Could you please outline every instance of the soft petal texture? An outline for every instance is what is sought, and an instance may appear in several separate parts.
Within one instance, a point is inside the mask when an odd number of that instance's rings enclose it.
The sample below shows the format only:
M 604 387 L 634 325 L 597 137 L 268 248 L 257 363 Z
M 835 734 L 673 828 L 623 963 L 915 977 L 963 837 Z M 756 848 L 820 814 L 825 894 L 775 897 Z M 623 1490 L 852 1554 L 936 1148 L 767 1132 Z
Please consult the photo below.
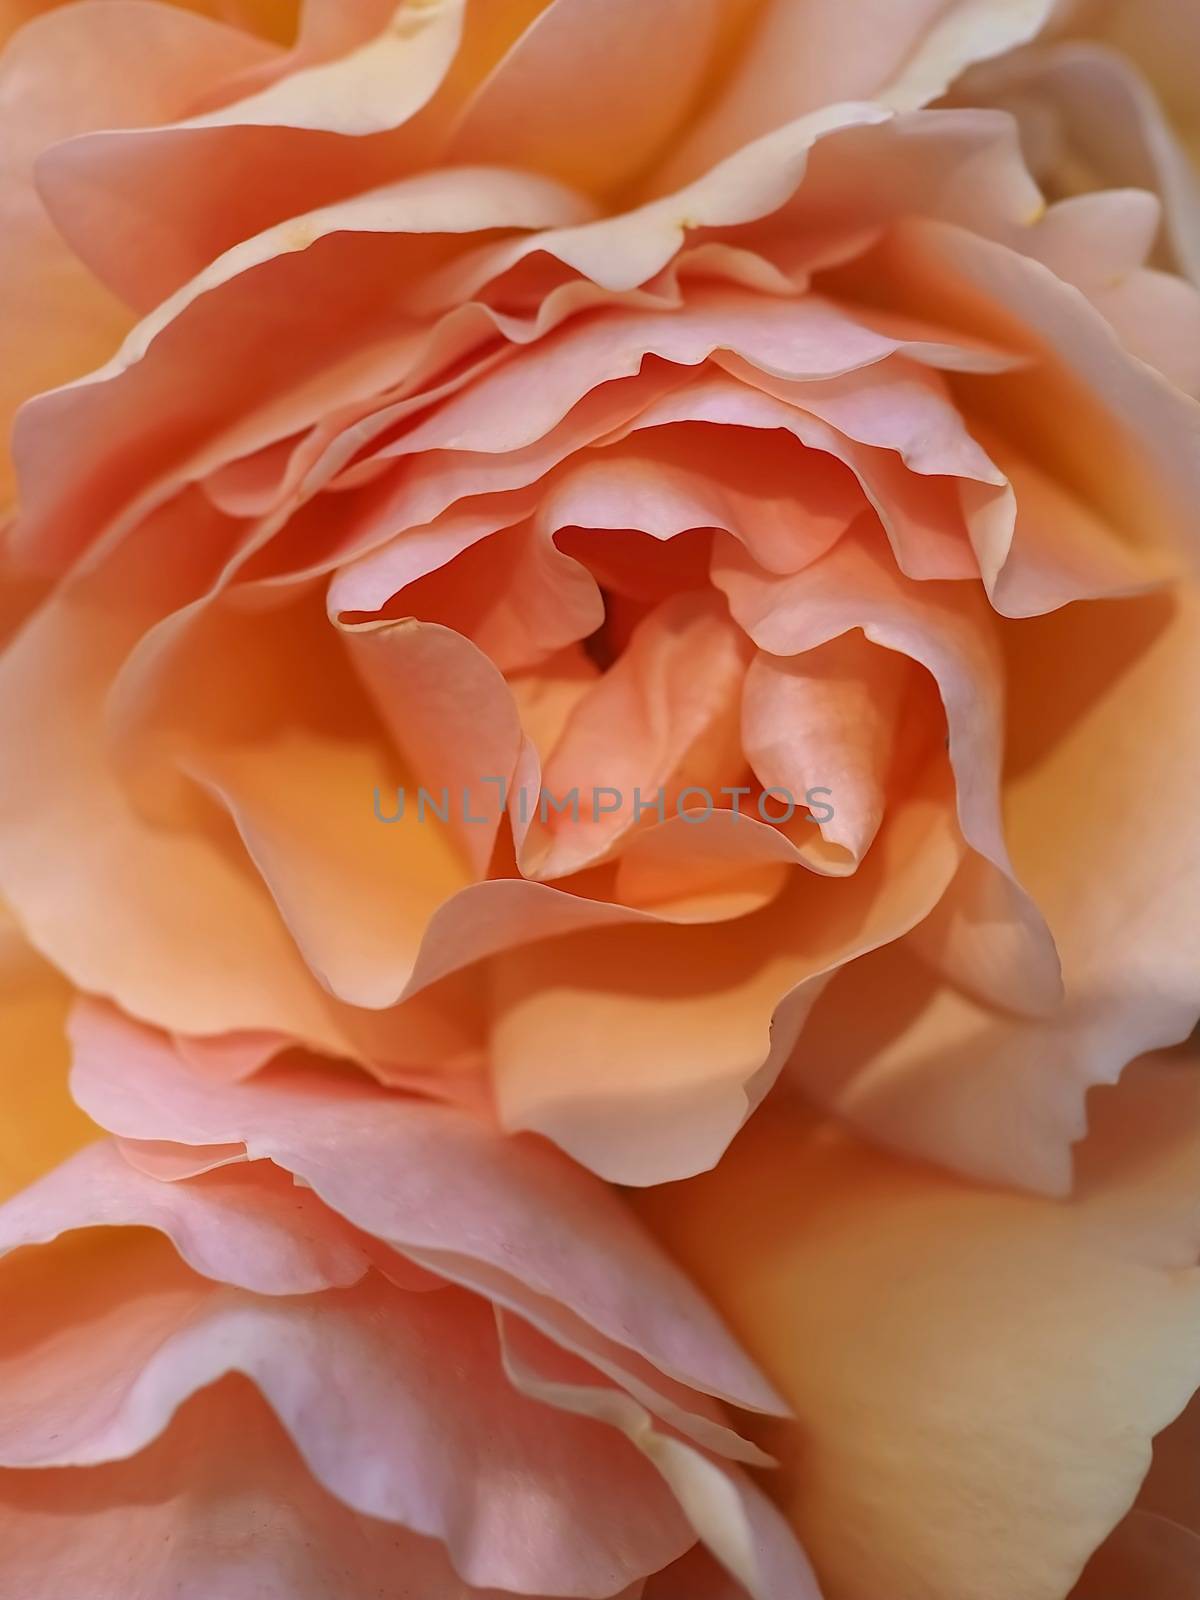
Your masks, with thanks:
M 283 1587 L 291 1600 L 325 1600 L 333 1592 L 344 1600 L 503 1600 L 502 1592 L 465 1586 L 437 1544 L 350 1509 L 318 1485 L 266 1404 L 244 1378 L 225 1378 L 185 1403 L 159 1440 L 128 1461 L 100 1467 L 0 1473 L 0 1518 L 7 1571 L 27 1600 L 60 1600 L 61 1595 L 86 1592 L 96 1600 L 126 1600 L 169 1593 L 183 1600 L 209 1600 L 218 1593 L 232 1600 L 248 1600 Z M 137 1577 L 130 1577 L 130 1550 L 139 1552 Z M 64 1519 L 69 1519 L 71 1537 L 63 1540 Z M 635 1591 L 616 1600 L 635 1600 Z
M 185 1185 L 159 1182 L 135 1170 L 112 1143 L 91 1144 L 9 1201 L 3 1212 L 2 1247 L 5 1251 L 47 1242 L 75 1229 L 100 1225 L 151 1227 L 169 1237 L 183 1259 L 202 1275 L 264 1293 L 295 1294 L 357 1282 L 367 1271 L 371 1258 L 311 1195 L 274 1175 L 270 1167 L 242 1165 Z
M 804 1537 L 827 1593 L 841 1600 L 923 1594 L 934 1600 L 1060 1600 L 1092 1551 L 1128 1507 L 1150 1462 L 1150 1438 L 1171 1421 L 1200 1384 L 1200 1085 L 1194 1057 L 1149 1059 L 1093 1101 L 1092 1133 L 1080 1150 L 1076 1195 L 1063 1205 L 965 1185 L 877 1152 L 795 1105 L 779 1104 L 756 1119 L 715 1174 L 641 1198 L 640 1209 L 708 1288 L 790 1398 L 797 1419 L 760 1433 L 785 1464 L 780 1499 Z M 937 1507 L 937 1516 L 913 1516 L 917 1503 Z
M 0 1457 L 10 1466 L 86 1465 L 130 1456 L 158 1437 L 176 1408 L 195 1391 L 234 1370 L 252 1378 L 295 1440 L 316 1478 L 351 1507 L 445 1542 L 455 1567 L 470 1583 L 580 1596 L 610 1594 L 682 1553 L 692 1540 L 666 1494 L 620 1470 L 625 1444 L 598 1424 L 565 1422 L 548 1431 L 541 1408 L 513 1394 L 500 1376 L 492 1316 L 486 1305 L 456 1290 L 408 1295 L 375 1277 L 315 1296 L 254 1297 L 234 1289 L 216 1291 L 175 1263 L 165 1248 L 92 1252 L 82 1259 L 73 1290 L 81 1324 L 48 1337 L 61 1317 L 61 1291 L 52 1287 L 62 1268 L 47 1251 L 10 1270 L 9 1282 L 25 1306 L 6 1342 L 7 1383 L 20 1382 L 21 1404 L 7 1408 L 0 1434 Z M 492 1488 L 483 1498 L 471 1493 L 478 1482 Z
M 324 1070 L 280 1065 L 250 1084 L 195 1074 L 165 1041 L 93 1005 L 76 1016 L 76 1084 L 81 1097 L 132 1139 L 90 1146 L 0 1209 L 0 1275 L 22 1312 L 2 1353 L 17 1389 L 0 1412 L 0 1452 L 17 1511 L 18 1549 L 36 1536 L 37 1499 L 16 1476 L 18 1468 L 87 1468 L 81 1507 L 140 1482 L 137 1464 L 117 1473 L 103 1463 L 171 1457 L 169 1441 L 199 1390 L 236 1372 L 253 1380 L 322 1486 L 362 1517 L 390 1521 L 394 1548 L 407 1549 L 405 1530 L 441 1542 L 465 1583 L 559 1596 L 605 1596 L 674 1561 L 693 1541 L 685 1515 L 743 1580 L 751 1600 L 774 1600 L 809 1584 L 808 1569 L 790 1534 L 727 1459 L 764 1463 L 687 1381 L 768 1410 L 780 1406 L 685 1281 L 652 1246 L 615 1196 L 543 1145 L 501 1138 L 475 1113 L 380 1091 Z M 411 1546 L 428 1581 L 465 1596 L 430 1546 Z M 163 1165 L 173 1140 L 191 1141 L 202 1165 Z M 751 1527 L 764 1536 L 750 1567 L 744 1549 Z M 242 1163 L 212 1157 L 241 1143 Z M 163 1233 L 180 1255 L 136 1232 Z M 145 1152 L 151 1171 L 129 1163 Z M 722 1506 L 715 1528 L 706 1507 Z
M 4 152 L 0 170 L 0 219 L 5 241 L 0 257 L 0 290 L 6 306 L 6 344 L 0 400 L 0 424 L 7 433 L 16 406 L 35 393 L 79 376 L 106 356 L 128 326 L 127 311 L 80 266 L 49 220 L 34 183 L 34 161 L 52 143 L 98 128 L 152 123 L 177 112 L 224 80 L 270 58 L 270 49 L 252 36 L 173 7 L 139 0 L 103 0 L 98 4 L 53 11 L 35 20 L 11 41 L 0 60 L 0 127 Z M 0 504 L 10 499 L 12 487 L 6 455 L 0 486 Z
M 165 1040 L 94 1007 L 75 1016 L 74 1093 L 103 1126 L 125 1138 L 205 1145 L 239 1143 L 256 1159 L 268 1158 L 293 1173 L 350 1222 L 439 1270 L 469 1275 L 472 1262 L 572 1310 L 598 1331 L 656 1361 L 660 1368 L 743 1404 L 769 1407 L 776 1402 L 679 1275 L 651 1249 L 612 1196 L 556 1153 L 531 1141 L 507 1141 L 470 1114 L 449 1106 L 388 1093 L 346 1076 L 281 1069 L 250 1083 L 229 1085 L 196 1078 L 173 1059 Z

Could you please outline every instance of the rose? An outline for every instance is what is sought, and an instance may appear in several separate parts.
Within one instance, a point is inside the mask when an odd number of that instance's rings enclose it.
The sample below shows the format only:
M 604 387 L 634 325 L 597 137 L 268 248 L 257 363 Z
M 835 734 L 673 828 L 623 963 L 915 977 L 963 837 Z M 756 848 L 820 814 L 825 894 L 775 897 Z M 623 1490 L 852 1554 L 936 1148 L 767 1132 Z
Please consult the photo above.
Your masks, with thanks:
M 910 112 L 970 63 L 1031 35 L 1044 6 L 892 8 L 866 48 L 852 7 L 713 8 L 661 73 L 674 7 L 555 5 L 539 17 L 480 8 L 410 7 L 370 43 L 364 12 L 309 13 L 296 55 L 164 14 L 116 114 L 81 91 L 56 122 L 65 39 L 97 66 L 145 11 L 103 6 L 48 16 L 13 41 L 17 95 L 47 83 L 34 142 L 117 122 L 47 148 L 36 168 L 41 203 L 102 282 L 147 314 L 106 369 L 26 406 L 15 434 L 23 500 L 11 560 L 56 581 L 0 663 L 7 736 L 30 754 L 0 794 L 0 881 L 36 942 L 78 985 L 179 1039 L 195 1069 L 252 1072 L 292 1045 L 360 1062 L 385 1084 L 461 1097 L 490 1082 L 505 1126 L 544 1132 L 601 1174 L 644 1185 L 711 1165 L 779 1071 L 879 1140 L 978 1176 L 1064 1193 L 1087 1088 L 1195 1020 L 1193 728 L 1181 722 L 1177 684 L 1194 670 L 1189 572 L 1194 553 L 1193 296 L 1143 269 L 1156 218 L 1146 196 L 1108 194 L 1043 211 L 1005 116 L 969 111 Z M 740 819 L 522 818 L 491 785 L 508 789 L 833 789 L 828 826 Z M 489 825 L 380 827 L 371 792 L 407 780 L 467 793 Z M 15 282 L 75 306 L 79 273 L 20 188 L 28 228 L 10 254 Z M 13 383 L 26 391 L 69 370 L 74 351 L 49 352 L 35 299 Z M 1151 848 L 1129 791 L 1153 795 Z

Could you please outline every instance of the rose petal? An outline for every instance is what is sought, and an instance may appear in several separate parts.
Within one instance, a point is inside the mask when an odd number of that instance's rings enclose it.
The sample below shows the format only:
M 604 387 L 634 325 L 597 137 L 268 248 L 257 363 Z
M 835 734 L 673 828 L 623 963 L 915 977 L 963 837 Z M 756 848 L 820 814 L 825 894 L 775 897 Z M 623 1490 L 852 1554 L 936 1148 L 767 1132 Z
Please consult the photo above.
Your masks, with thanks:
M 729 1312 L 735 1325 L 786 1387 L 799 1420 L 759 1431 L 786 1463 L 779 1496 L 831 1592 L 856 1600 L 901 1593 L 917 1573 L 929 1596 L 974 1600 L 1019 1594 L 1026 1600 L 1060 1600 L 1094 1548 L 1127 1508 L 1150 1461 L 1150 1438 L 1179 1411 L 1200 1381 L 1200 1104 L 1195 1063 L 1151 1062 L 1094 1104 L 1094 1132 L 1082 1155 L 1077 1196 L 1063 1205 L 965 1185 L 871 1150 L 844 1132 L 783 1101 L 756 1119 L 716 1172 L 685 1187 L 648 1193 L 638 1205 Z M 915 1503 L 938 1507 L 937 1516 L 913 1516 Z

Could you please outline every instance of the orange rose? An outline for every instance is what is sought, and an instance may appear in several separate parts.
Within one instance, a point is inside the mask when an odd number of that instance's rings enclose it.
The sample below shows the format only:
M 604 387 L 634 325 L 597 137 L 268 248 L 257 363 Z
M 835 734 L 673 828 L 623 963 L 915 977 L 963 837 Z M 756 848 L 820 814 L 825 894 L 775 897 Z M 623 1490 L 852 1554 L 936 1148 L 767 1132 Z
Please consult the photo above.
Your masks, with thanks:
M 420 0 L 237 7 L 218 17 L 138 0 L 95 0 L 28 20 L 0 59 L 0 114 L 9 120 L 3 261 L 14 473 L 0 690 L 0 889 L 28 940 L 74 990 L 72 1094 L 113 1138 L 68 1159 L 0 1213 L 10 1249 L 105 1224 L 160 1227 L 171 1246 L 101 1245 L 69 1287 L 70 1240 L 9 1264 L 35 1309 L 10 1355 L 9 1388 L 38 1396 L 0 1424 L 26 1566 L 67 1582 L 41 1532 L 61 1490 L 29 1469 L 88 1467 L 91 1497 L 128 1507 L 161 1470 L 185 1498 L 193 1448 L 227 1458 L 244 1375 L 269 1402 L 238 1497 L 310 1495 L 327 1562 L 400 1529 L 427 1600 L 500 1592 L 661 1600 L 733 1579 L 754 1600 L 815 1595 L 805 1556 L 742 1468 L 766 1463 L 720 1407 L 779 1405 L 600 1180 L 647 1188 L 711 1169 L 776 1083 L 776 1100 L 711 1181 L 646 1203 L 800 1415 L 774 1485 L 834 1597 L 911 1600 L 1059 1600 L 1133 1494 L 1150 1438 L 1200 1379 L 1182 1331 L 1160 1383 L 1146 1315 L 1112 1334 L 1139 1372 L 1099 1408 L 1116 1359 L 1105 1344 L 1059 1391 L 1073 1446 L 1060 1458 L 973 1387 L 1019 1352 L 1018 1323 L 960 1324 L 972 1361 L 944 1429 L 931 1390 L 912 1389 L 930 1441 L 909 1483 L 967 1485 L 942 1548 L 917 1528 L 931 1513 L 896 1489 L 896 1432 L 857 1410 L 860 1366 L 894 1399 L 929 1320 L 942 1327 L 967 1212 L 1017 1305 L 1038 1304 L 1052 1370 L 1091 1306 L 1107 1315 L 1111 1259 L 1184 1271 L 1182 1177 L 1139 1232 L 1141 1194 L 1108 1166 L 1156 1156 L 1139 1076 L 1110 1093 L 1129 1113 L 1128 1147 L 1101 1136 L 1096 1201 L 1069 1197 L 1089 1089 L 1190 1032 L 1200 1008 L 1196 589 L 1200 299 L 1158 265 L 1153 194 L 1053 178 L 1021 93 L 1070 18 L 1047 0 Z M 1095 1451 L 1095 1481 L 1056 1507 L 1024 1567 L 1002 1559 L 1056 1472 Z M 752 1171 L 734 1254 L 697 1245 L 690 1207 Z M 870 1192 L 827 1253 L 808 1246 L 830 1140 L 829 1194 Z M 811 1328 L 780 1285 L 800 1263 L 832 1284 Z M 806 1427 L 841 1441 L 815 1495 L 795 1464 Z M 853 1346 L 858 1314 L 902 1343 L 894 1366 Z M 254 1576 L 294 1586 L 288 1524 Z M 787 1351 L 801 1334 L 827 1353 L 802 1382 Z M 1163 181 L 1180 266 L 1191 211 Z M 189 1559 L 179 1569 L 201 1593 L 235 1579 Z M 878 1256 L 916 1263 L 895 1305 Z M 76 1292 L 104 1337 L 67 1337 Z M 175 1510 L 139 1525 L 139 1552 L 175 1526 Z M 1162 1290 L 1174 1341 L 1193 1302 Z M 960 1555 L 997 1539 L 979 1578 Z M 386 1585 L 373 1553 L 353 1583 Z

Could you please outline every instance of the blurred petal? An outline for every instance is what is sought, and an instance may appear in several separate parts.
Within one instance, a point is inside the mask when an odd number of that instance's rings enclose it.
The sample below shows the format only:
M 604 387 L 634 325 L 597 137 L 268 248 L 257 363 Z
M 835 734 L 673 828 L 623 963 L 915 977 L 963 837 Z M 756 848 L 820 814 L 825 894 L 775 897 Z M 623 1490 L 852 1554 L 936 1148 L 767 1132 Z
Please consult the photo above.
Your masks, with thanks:
M 0 1200 L 21 1189 L 94 1135 L 94 1126 L 72 1101 L 67 1084 L 69 1058 L 65 1023 L 72 996 L 69 986 L 30 949 L 4 906 L 0 903 L 0 1085 L 6 1114 L 0 1124 Z
M 1093 1102 L 1093 1133 L 1081 1153 L 1077 1196 L 1063 1205 L 964 1184 L 877 1152 L 785 1100 L 758 1116 L 712 1175 L 639 1197 L 639 1209 L 697 1275 L 787 1394 L 798 1420 L 759 1427 L 756 1434 L 785 1464 L 776 1493 L 832 1593 L 853 1600 L 903 1593 L 917 1580 L 933 1600 L 1060 1600 L 1097 1544 L 1127 1509 L 1150 1462 L 1150 1438 L 1181 1410 L 1200 1381 L 1200 1079 L 1193 1060 L 1151 1060 Z

